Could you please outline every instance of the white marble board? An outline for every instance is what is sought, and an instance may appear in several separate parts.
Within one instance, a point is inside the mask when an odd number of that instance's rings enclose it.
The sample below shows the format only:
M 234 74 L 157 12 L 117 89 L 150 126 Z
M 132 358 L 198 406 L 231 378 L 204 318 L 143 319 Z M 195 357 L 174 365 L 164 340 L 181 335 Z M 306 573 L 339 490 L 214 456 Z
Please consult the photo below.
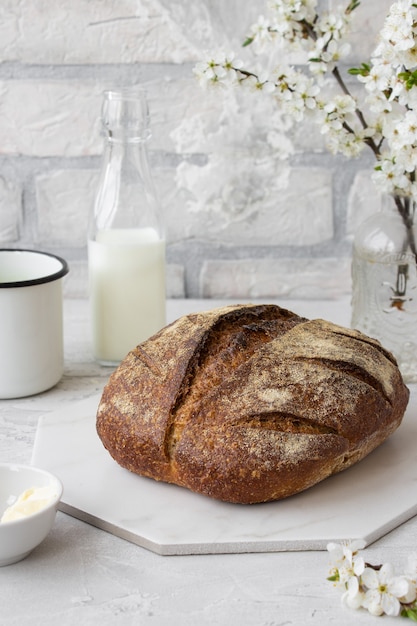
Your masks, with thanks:
M 73 516 L 161 555 L 176 555 L 309 550 L 324 550 L 328 542 L 362 538 L 369 544 L 417 514 L 417 397 L 413 393 L 401 428 L 387 441 L 359 464 L 340 474 L 332 477 L 299 495 L 278 502 L 256 505 L 237 505 L 219 502 L 176 486 L 157 482 L 132 474 L 118 466 L 104 449 L 95 432 L 95 416 L 100 396 L 95 396 L 39 418 L 31 464 L 50 470 L 62 480 L 65 489 L 59 509 Z

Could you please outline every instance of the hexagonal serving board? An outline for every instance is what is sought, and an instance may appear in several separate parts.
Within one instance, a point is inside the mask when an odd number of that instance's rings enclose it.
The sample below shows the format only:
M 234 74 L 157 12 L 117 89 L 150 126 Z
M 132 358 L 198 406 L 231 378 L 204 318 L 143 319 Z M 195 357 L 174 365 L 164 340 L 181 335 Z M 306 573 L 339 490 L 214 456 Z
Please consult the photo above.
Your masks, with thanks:
M 278 502 L 253 505 L 238 505 L 219 502 L 176 486 L 158 482 L 132 474 L 118 466 L 103 447 L 95 431 L 95 415 L 99 400 L 96 396 L 40 418 L 31 463 L 55 473 L 63 482 L 64 492 L 60 506 L 62 511 L 120 537 L 162 555 L 173 555 L 314 550 L 324 550 L 328 542 L 362 538 L 369 544 L 417 514 L 417 387 L 414 387 L 403 423 L 394 435 L 364 460 L 346 471 L 330 478 L 302 493 Z

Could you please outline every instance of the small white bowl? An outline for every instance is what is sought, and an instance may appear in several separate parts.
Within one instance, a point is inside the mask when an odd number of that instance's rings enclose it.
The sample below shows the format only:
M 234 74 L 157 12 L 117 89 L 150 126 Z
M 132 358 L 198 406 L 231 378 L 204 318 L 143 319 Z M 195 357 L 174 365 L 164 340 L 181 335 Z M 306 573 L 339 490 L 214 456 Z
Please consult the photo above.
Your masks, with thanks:
M 0 567 L 21 561 L 37 546 L 44 540 L 54 524 L 57 509 L 63 490 L 62 484 L 55 476 L 44 470 L 35 467 L 8 463 L 10 464 L 0 464 L 0 518 L 9 506 L 28 489 L 47 487 L 51 489 L 53 496 L 46 506 L 38 511 L 16 520 L 0 522 Z

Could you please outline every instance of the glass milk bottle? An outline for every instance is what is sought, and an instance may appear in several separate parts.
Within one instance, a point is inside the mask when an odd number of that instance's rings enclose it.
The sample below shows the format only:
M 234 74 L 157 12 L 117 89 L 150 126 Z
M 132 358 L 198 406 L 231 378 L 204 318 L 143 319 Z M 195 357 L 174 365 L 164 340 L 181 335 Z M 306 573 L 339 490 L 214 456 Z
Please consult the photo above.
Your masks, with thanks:
M 139 89 L 122 91 L 107 91 L 104 95 L 102 111 L 102 121 L 107 141 L 104 154 L 101 175 L 93 212 L 90 218 L 88 248 L 89 283 L 94 358 L 103 365 L 116 365 L 138 344 L 151 336 L 165 325 L 165 243 L 162 232 L 158 205 L 148 162 L 147 141 L 150 137 L 148 106 L 145 93 Z

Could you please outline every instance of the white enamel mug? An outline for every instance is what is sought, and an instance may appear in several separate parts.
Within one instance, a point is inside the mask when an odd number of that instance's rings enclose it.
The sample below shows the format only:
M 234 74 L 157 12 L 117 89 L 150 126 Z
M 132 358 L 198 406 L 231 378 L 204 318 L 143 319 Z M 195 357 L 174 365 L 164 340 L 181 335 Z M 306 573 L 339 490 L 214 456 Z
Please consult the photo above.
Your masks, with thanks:
M 0 399 L 23 397 L 39 393 L 52 387 L 62 378 L 64 365 L 63 334 L 63 306 L 62 279 L 68 272 L 68 266 L 65 260 L 52 254 L 33 250 L 11 249 L 0 249 Z

